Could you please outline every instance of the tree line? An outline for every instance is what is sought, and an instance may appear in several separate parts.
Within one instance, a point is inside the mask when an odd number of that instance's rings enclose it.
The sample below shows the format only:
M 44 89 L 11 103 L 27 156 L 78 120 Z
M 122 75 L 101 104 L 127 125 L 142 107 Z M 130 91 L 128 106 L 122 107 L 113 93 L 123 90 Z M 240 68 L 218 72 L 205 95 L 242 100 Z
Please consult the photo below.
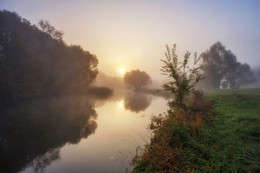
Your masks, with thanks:
M 37 26 L 32 24 L 15 13 L 4 10 L 5 11 L 0 11 L 0 105 L 6 105 L 15 103 L 24 99 L 29 99 L 42 96 L 84 93 L 96 76 L 98 72 L 97 66 L 98 64 L 98 60 L 96 56 L 76 45 L 67 45 L 63 40 L 63 33 L 57 30 L 46 21 L 41 20 Z

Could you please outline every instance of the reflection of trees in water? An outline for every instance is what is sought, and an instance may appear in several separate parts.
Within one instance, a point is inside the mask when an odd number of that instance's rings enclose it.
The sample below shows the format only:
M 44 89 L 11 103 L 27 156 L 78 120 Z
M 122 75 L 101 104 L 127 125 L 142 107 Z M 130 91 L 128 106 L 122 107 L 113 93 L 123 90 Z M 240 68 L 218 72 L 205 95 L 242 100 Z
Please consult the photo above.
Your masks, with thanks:
M 138 113 L 138 112 L 143 111 L 151 104 L 152 98 L 149 96 L 144 94 L 138 93 L 131 93 L 127 95 L 124 101 L 124 106 L 126 110 L 130 110 L 130 111 Z
M 45 99 L 23 104 L 4 110 L 0 111 L 0 169 L 4 172 L 17 172 L 22 170 L 29 166 L 33 166 L 34 171 L 41 171 L 48 165 L 59 158 L 59 149 L 67 143 L 75 144 L 79 142 L 81 138 L 85 138 L 94 133 L 97 126 L 95 119 L 97 115 L 95 111 L 87 100 L 76 98 L 70 99 L 66 98 L 58 99 Z

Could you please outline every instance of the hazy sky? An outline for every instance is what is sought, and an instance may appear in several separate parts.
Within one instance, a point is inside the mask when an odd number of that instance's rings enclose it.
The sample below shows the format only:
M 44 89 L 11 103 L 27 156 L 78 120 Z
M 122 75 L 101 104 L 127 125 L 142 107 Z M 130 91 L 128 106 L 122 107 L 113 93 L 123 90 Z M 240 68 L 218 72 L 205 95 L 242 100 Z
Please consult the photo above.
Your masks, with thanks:
M 205 0 L 187 0 L 183 1 L 167 0 L 97 0 L 0 0 L 0 8 L 16 12 L 23 17 L 35 24 L 41 19 L 47 19 L 56 29 L 61 30 L 65 33 L 64 40 L 69 44 L 74 44 L 81 45 L 84 49 L 96 54 L 99 60 L 99 69 L 110 75 L 119 75 L 118 70 L 123 67 L 129 70 L 138 68 L 147 72 L 154 78 L 159 79 L 161 75 L 160 68 L 162 64 L 159 59 L 164 58 L 165 44 L 177 44 L 177 52 L 181 57 L 187 49 L 193 53 L 197 51 L 199 54 L 207 49 L 217 41 L 221 42 L 236 55 L 239 62 L 248 62 L 252 67 L 260 66 L 260 1 L 256 0 L 219 0 L 215 1 Z

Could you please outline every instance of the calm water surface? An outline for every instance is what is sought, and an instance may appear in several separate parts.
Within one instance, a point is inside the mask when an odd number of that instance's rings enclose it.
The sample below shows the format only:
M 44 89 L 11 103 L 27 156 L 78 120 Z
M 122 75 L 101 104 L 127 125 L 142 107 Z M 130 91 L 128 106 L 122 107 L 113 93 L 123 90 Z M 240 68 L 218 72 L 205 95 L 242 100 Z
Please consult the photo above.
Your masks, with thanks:
M 58 173 L 69 173 L 73 172 L 82 173 L 112 173 L 125 172 L 126 169 L 131 170 L 130 162 L 134 155 L 138 146 L 142 146 L 149 141 L 150 134 L 147 128 L 152 115 L 162 113 L 166 111 L 166 101 L 163 97 L 158 97 L 136 93 L 119 92 L 112 97 L 106 100 L 96 100 L 90 99 L 85 96 L 77 97 L 47 98 L 18 105 L 14 108 L 10 108 L 1 112 L 0 131 L 1 166 L 8 172 L 14 172 L 31 173 L 35 172 Z

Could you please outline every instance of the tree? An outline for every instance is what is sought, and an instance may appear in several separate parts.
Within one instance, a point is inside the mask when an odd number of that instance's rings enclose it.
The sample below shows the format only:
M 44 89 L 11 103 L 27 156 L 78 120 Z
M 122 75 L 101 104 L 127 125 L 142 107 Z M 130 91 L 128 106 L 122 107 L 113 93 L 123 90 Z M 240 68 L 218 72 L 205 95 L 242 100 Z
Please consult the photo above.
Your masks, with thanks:
M 165 76 L 166 74 L 170 79 L 170 81 L 164 84 L 163 87 L 165 90 L 169 91 L 173 94 L 174 98 L 170 101 L 169 102 L 169 106 L 174 109 L 181 109 L 186 110 L 185 99 L 194 89 L 196 83 L 198 83 L 202 78 L 200 73 L 200 69 L 204 66 L 197 66 L 200 59 L 200 57 L 197 57 L 197 53 L 194 54 L 194 59 L 193 66 L 191 69 L 188 65 L 191 53 L 190 52 L 186 52 L 183 62 L 179 62 L 176 53 L 176 47 L 175 43 L 171 51 L 167 44 L 166 46 L 167 52 L 165 53 L 166 59 L 167 60 L 161 60 L 164 64 L 164 65 L 161 69 L 161 70 Z
M 211 46 L 209 50 L 208 50 L 201 54 L 202 58 L 204 67 L 203 70 L 203 75 L 206 79 L 206 80 L 202 82 L 206 82 L 206 87 L 210 89 L 219 89 L 221 82 L 223 79 L 228 70 L 231 71 L 235 71 L 233 69 L 235 68 L 236 62 L 236 56 L 230 51 L 225 49 L 225 48 L 219 41 Z M 227 68 L 232 68 L 232 70 L 231 69 Z
M 225 79 L 229 82 L 229 87 L 232 88 L 239 88 L 241 84 L 242 85 L 245 85 L 256 81 L 256 80 L 252 71 L 249 65 L 245 63 L 246 64 L 237 63 L 234 69 L 225 75 Z
M 151 79 L 149 75 L 144 71 L 140 71 L 138 68 L 137 70 L 133 70 L 129 72 L 127 72 L 124 76 L 124 80 L 126 84 L 136 90 L 141 89 L 145 87 L 151 83 Z
M 219 89 L 220 87 L 239 88 L 239 86 L 243 84 L 247 84 L 252 82 L 255 81 L 252 70 L 248 64 L 242 64 L 238 62 L 236 57 L 230 50 L 226 50 L 226 48 L 219 42 L 217 42 L 211 46 L 210 49 L 202 53 L 203 67 L 204 65 L 203 71 L 203 75 L 206 79 L 207 80 L 203 80 L 200 84 L 203 88 L 210 89 Z
M 58 32 L 47 22 L 41 22 L 40 29 L 35 26 L 30 24 L 27 20 L 23 19 L 15 13 L 7 11 L 0 11 L 0 107 L 18 102 L 25 99 L 31 99 L 42 96 L 75 94 L 84 93 L 95 78 L 98 72 L 97 66 L 98 62 L 97 57 L 89 52 L 84 50 L 80 46 L 70 45 L 66 45 L 62 40 L 61 34 L 56 35 Z

